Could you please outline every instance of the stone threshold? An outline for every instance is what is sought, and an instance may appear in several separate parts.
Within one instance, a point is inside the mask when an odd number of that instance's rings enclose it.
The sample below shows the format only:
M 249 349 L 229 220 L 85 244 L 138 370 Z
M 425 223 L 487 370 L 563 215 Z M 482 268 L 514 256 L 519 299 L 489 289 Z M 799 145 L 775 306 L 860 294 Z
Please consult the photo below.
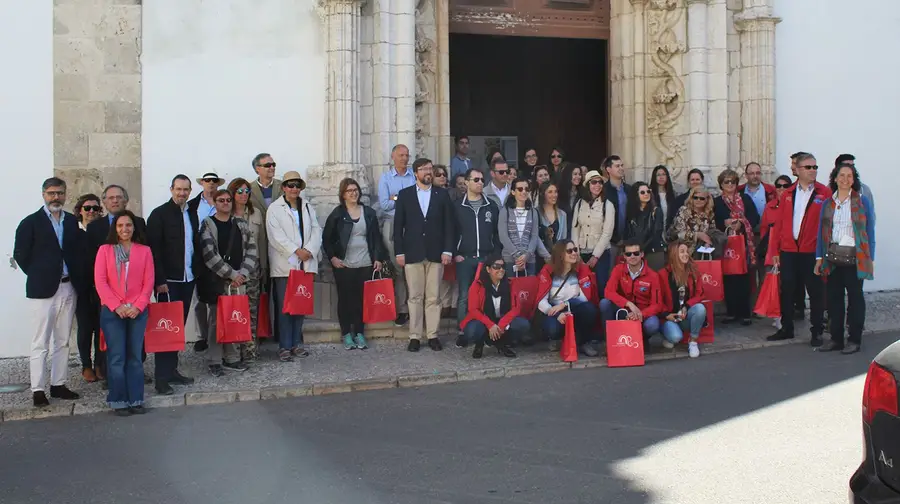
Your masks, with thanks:
M 264 387 L 255 389 L 215 391 L 189 391 L 168 396 L 148 395 L 145 400 L 145 406 L 150 409 L 169 408 L 180 406 L 204 405 L 325 395 L 397 388 L 417 388 L 422 386 L 511 377 L 576 369 L 608 368 L 606 358 L 581 358 L 573 363 L 560 362 L 517 364 L 470 370 L 401 375 L 359 380 Z M 44 409 L 31 407 L 0 410 L 0 421 L 4 422 L 102 413 L 110 411 L 106 405 L 86 404 L 76 401 L 68 404 L 54 403 Z M 804 337 L 791 340 L 776 342 L 747 342 L 705 346 L 701 357 L 727 352 L 809 343 Z M 678 345 L 673 351 L 656 351 L 646 356 L 647 362 L 689 358 L 686 348 Z M 865 332 L 873 335 L 895 329 L 882 329 Z

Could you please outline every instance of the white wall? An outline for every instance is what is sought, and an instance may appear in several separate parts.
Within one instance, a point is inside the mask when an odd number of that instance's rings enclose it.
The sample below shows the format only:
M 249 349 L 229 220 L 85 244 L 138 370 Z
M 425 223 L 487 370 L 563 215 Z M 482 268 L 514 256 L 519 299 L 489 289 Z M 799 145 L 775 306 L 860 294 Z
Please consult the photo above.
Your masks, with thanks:
M 895 63 L 895 53 L 900 44 L 900 32 L 896 28 L 896 21 L 900 16 L 900 0 L 868 0 L 855 3 L 844 0 L 777 0 L 774 13 L 783 20 L 776 29 L 777 160 L 781 172 L 789 174 L 789 155 L 800 150 L 815 153 L 820 168 L 818 180 L 826 184 L 835 156 L 848 151 L 855 155 L 862 180 L 870 186 L 877 202 L 878 215 L 875 281 L 866 283 L 866 290 L 900 289 L 900 268 L 895 267 L 900 251 L 900 236 L 888 227 L 897 213 L 891 206 L 891 188 L 896 186 L 897 162 L 896 150 L 900 112 L 900 95 L 896 90 L 900 77 L 900 69 Z
M 0 167 L 6 178 L 15 180 L 17 189 L 5 191 L 6 218 L 0 220 L 0 242 L 4 256 L 0 265 L 0 283 L 3 287 L 0 299 L 0 318 L 3 328 L 0 332 L 0 358 L 28 355 L 34 322 L 37 316 L 25 298 L 25 274 L 9 266 L 13 251 L 15 230 L 20 220 L 42 207 L 41 187 L 42 181 L 53 175 L 53 2 L 23 2 L 19 0 L 0 0 L 0 49 L 0 65 L 9 77 L 0 80 Z
M 227 180 L 240 176 L 250 179 L 255 176 L 250 165 L 253 156 L 260 152 L 271 152 L 278 165 L 276 176 L 293 169 L 305 174 L 307 166 L 323 162 L 323 149 L 325 64 L 320 20 L 311 0 L 155 0 L 143 4 L 142 73 L 143 112 L 142 153 L 143 206 L 145 215 L 169 198 L 170 179 L 180 171 L 195 179 L 207 171 L 214 171 Z

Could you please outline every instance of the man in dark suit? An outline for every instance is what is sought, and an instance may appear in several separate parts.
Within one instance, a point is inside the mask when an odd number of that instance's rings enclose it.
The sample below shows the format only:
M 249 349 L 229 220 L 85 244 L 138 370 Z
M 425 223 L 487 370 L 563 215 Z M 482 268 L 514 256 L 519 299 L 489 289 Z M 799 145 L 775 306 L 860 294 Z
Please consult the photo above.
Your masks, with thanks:
M 611 243 L 610 256 L 611 254 L 610 268 L 616 267 L 620 246 L 625 236 L 627 199 L 631 186 L 625 182 L 625 171 L 623 159 L 616 155 L 606 157 L 602 165 L 608 176 L 608 180 L 604 185 L 603 195 L 612 203 L 615 210 L 615 223 Z
M 62 209 L 66 198 L 66 182 L 56 177 L 51 177 L 42 184 L 44 206 L 21 221 L 16 231 L 13 258 L 26 275 L 26 297 L 31 300 L 32 314 L 37 326 L 32 338 L 30 365 L 31 385 L 34 406 L 41 407 L 50 405 L 44 390 L 46 380 L 45 369 L 48 352 L 51 363 L 50 397 L 74 401 L 81 396 L 66 387 L 69 341 L 76 304 L 76 289 L 80 289 L 85 273 L 85 238 L 74 215 Z
M 437 335 L 440 321 L 441 307 L 438 300 L 439 290 L 443 275 L 443 266 L 450 265 L 456 241 L 453 209 L 448 192 L 444 189 L 432 186 L 433 174 L 433 164 L 429 159 L 419 158 L 411 166 L 416 179 L 416 185 L 399 190 L 395 210 L 393 236 L 397 265 L 404 268 L 408 287 L 410 324 L 408 351 L 415 352 L 420 349 L 420 336 L 425 332 L 431 349 L 437 351 L 443 349 Z

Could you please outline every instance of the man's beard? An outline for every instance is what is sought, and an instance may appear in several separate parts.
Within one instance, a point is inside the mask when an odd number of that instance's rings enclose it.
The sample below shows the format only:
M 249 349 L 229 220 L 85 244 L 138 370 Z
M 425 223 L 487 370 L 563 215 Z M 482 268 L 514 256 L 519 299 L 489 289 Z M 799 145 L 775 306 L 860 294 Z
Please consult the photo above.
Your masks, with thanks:
M 57 202 L 53 202 L 53 203 L 48 204 L 48 208 L 53 212 L 57 212 L 61 210 L 62 210 L 63 206 L 62 204 Z

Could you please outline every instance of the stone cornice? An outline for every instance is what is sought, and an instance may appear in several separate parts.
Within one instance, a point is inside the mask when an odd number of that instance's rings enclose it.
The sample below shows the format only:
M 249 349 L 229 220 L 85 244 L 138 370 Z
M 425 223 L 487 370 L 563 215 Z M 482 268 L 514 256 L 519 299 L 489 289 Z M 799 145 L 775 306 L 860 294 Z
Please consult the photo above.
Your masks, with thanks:
M 734 26 L 739 31 L 754 31 L 769 27 L 773 27 L 782 21 L 782 18 L 770 15 L 758 15 L 754 14 L 746 17 L 743 13 L 734 16 Z

